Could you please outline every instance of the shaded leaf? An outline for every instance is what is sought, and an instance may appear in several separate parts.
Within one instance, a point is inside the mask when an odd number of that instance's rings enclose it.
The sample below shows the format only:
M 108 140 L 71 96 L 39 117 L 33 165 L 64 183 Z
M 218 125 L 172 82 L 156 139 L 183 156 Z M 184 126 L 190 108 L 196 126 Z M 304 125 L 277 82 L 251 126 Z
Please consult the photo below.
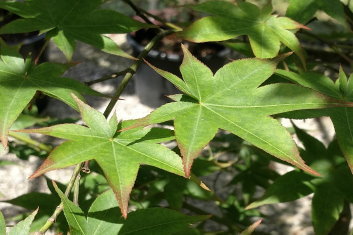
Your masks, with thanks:
M 29 233 L 30 227 L 38 211 L 38 209 L 33 212 L 27 218 L 22 221 L 21 221 L 18 223 L 10 230 L 9 235 L 28 235 Z
M 211 70 L 191 55 L 184 46 L 184 59 L 180 69 L 184 80 L 178 78 L 178 84 L 184 81 L 183 87 L 187 87 L 189 93 L 180 97 L 178 101 L 166 104 L 157 109 L 145 118 L 136 121 L 132 126 L 145 125 L 164 122 L 170 120 L 174 120 L 175 133 L 179 148 L 183 156 L 183 163 L 186 176 L 190 176 L 190 169 L 194 160 L 202 149 L 215 135 L 219 128 L 229 131 L 280 159 L 288 162 L 302 169 L 315 174 L 313 170 L 308 167 L 300 157 L 296 146 L 286 129 L 269 116 L 276 114 L 299 109 L 322 108 L 333 106 L 340 104 L 308 89 L 294 85 L 281 83 L 267 85 L 259 87 L 263 82 L 273 74 L 276 65 L 274 61 L 255 59 L 246 59 L 231 62 L 220 69 L 213 76 Z M 164 77 L 164 73 L 159 69 L 155 71 Z
M 40 209 L 39 213 L 40 213 L 44 211 L 49 213 L 52 209 L 53 205 L 57 205 L 59 202 L 58 198 L 54 195 L 50 194 L 35 192 L 30 192 L 32 193 L 25 194 L 13 199 L 4 201 L 3 202 L 9 203 L 13 205 L 19 206 L 27 209 L 30 210 L 36 209 L 38 206 Z
M 51 31 L 49 34 L 54 40 L 59 49 L 62 50 L 67 58 L 71 59 L 75 46 L 75 40 L 82 41 L 106 52 L 129 58 L 133 58 L 123 51 L 111 40 L 102 34 L 109 34 L 126 33 L 134 31 L 144 27 L 149 27 L 149 25 L 143 24 L 115 11 L 103 9 L 98 9 L 102 2 L 101 0 L 63 0 L 59 1 L 53 0 L 28 0 L 20 3 L 5 2 L 0 4 L 0 7 L 23 17 L 25 19 L 19 19 L 9 23 L 0 29 L 0 33 L 4 34 L 21 33 L 36 31 Z
M 342 212 L 344 204 L 344 200 L 343 196 L 339 191 L 335 190 L 335 186 L 329 183 L 319 185 L 316 189 L 314 196 L 312 200 L 312 221 L 315 233 L 315 234 L 320 235 L 325 235 L 329 233 L 339 218 L 341 212 Z
M 305 27 L 288 18 L 271 15 L 271 11 L 267 9 L 260 9 L 257 6 L 247 2 L 238 2 L 234 4 L 226 1 L 207 1 L 207 2 L 192 6 L 193 9 L 213 15 L 200 19 L 193 23 L 180 34 L 187 40 L 198 42 L 215 41 L 223 41 L 246 34 L 249 38 L 251 47 L 256 57 L 263 58 L 273 58 L 278 54 L 281 42 L 282 43 L 296 53 L 301 59 L 304 64 L 305 54 L 303 50 L 300 46 L 299 40 L 295 36 L 290 30 L 302 28 Z
M 153 129 L 146 129 L 142 131 L 139 129 L 130 130 L 121 132 L 116 130 L 117 125 L 113 125 L 107 121 L 101 113 L 75 98 L 80 110 L 83 120 L 88 127 L 72 124 L 63 124 L 44 128 L 28 130 L 23 130 L 23 132 L 40 133 L 69 140 L 58 147 L 54 150 L 40 167 L 31 177 L 36 177 L 48 171 L 69 166 L 83 162 L 88 160 L 95 159 L 104 172 L 107 179 L 116 196 L 120 208 L 125 218 L 127 214 L 129 196 L 137 175 L 140 165 L 143 164 L 154 166 L 178 175 L 184 176 L 182 168 L 182 162 L 179 156 L 168 148 L 156 143 L 163 141 L 166 138 L 159 132 L 153 132 Z M 149 133 L 156 133 L 157 134 L 148 136 Z M 145 141 L 142 139 L 148 137 Z M 125 126 L 124 122 L 121 126 Z
M 147 209 L 141 209 L 131 213 L 121 229 L 118 235 L 129 234 L 134 235 L 147 234 L 151 235 L 168 234 L 173 234 L 190 226 L 189 225 L 209 218 L 209 216 L 188 216 L 176 211 L 164 208 L 151 208 Z
M 43 63 L 38 66 L 34 66 L 23 59 L 17 52 L 1 43 L 0 68 L 0 139 L 3 145 L 7 146 L 7 137 L 9 129 L 34 96 L 37 91 L 41 91 L 48 95 L 56 98 L 77 109 L 77 106 L 70 93 L 80 94 L 97 95 L 102 95 L 81 83 L 75 80 L 60 76 L 68 69 L 66 65 L 50 63 Z
M 273 184 L 270 185 L 266 191 L 264 196 L 260 199 L 252 203 L 245 208 L 248 209 L 253 209 L 253 208 L 268 204 L 272 204 L 276 203 L 293 201 L 310 194 L 313 193 L 314 188 L 311 182 L 313 179 L 313 177 L 304 173 L 296 171 L 292 171 L 283 175 L 275 180 Z

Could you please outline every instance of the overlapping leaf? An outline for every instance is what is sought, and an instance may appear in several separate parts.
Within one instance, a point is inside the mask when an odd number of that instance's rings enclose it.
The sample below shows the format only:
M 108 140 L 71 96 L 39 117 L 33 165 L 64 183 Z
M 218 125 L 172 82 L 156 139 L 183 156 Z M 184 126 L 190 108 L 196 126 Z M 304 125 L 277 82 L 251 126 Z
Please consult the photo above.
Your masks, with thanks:
M 289 3 L 290 3 L 287 9 L 286 15 L 294 20 L 304 24 L 314 17 L 315 13 L 319 10 L 322 10 L 333 18 L 337 20 L 342 24 L 346 24 L 345 17 L 344 8 L 340 0 L 329 0 L 331 1 L 323 0 L 308 0 L 304 1 L 300 0 L 290 0 Z
M 126 16 L 115 11 L 99 9 L 103 1 L 99 0 L 27 0 L 23 3 L 13 2 L 1 2 L 0 7 L 23 17 L 25 19 L 19 19 L 8 24 L 0 29 L 0 33 L 5 34 L 30 32 L 38 30 L 43 31 L 49 31 L 48 36 L 52 37 L 57 46 L 61 49 L 69 60 L 71 58 L 75 47 L 75 41 L 78 40 L 89 44 L 109 53 L 132 58 L 120 49 L 114 42 L 103 34 L 125 33 L 134 31 L 147 26 Z
M 115 193 L 123 216 L 127 216 L 129 196 L 137 175 L 140 165 L 143 164 L 154 166 L 178 175 L 184 175 L 181 159 L 177 154 L 165 147 L 157 143 L 173 138 L 170 130 L 161 129 L 138 129 L 122 132 L 117 132 L 118 128 L 117 118 L 113 118 L 108 122 L 101 113 L 75 98 L 80 110 L 82 118 L 85 123 L 88 127 L 74 124 L 63 124 L 44 128 L 28 130 L 23 130 L 23 132 L 31 132 L 44 134 L 69 140 L 58 147 L 54 150 L 40 167 L 31 177 L 36 177 L 51 170 L 62 168 L 89 160 L 95 159 L 103 170 L 108 181 L 111 187 Z
M 353 102 L 353 75 L 351 75 L 348 80 L 341 68 L 339 78 L 335 83 L 329 78 L 321 74 L 310 72 L 306 72 L 301 74 L 297 74 L 293 72 L 282 70 L 277 70 L 277 74 L 292 81 L 300 84 L 304 86 L 315 90 L 339 100 L 346 102 Z M 324 116 L 329 116 L 331 119 L 335 128 L 337 138 L 342 151 L 351 170 L 353 173 L 353 108 L 349 107 L 337 107 L 337 108 L 317 110 L 309 110 L 309 112 L 297 111 L 292 114 L 286 114 L 286 116 L 294 118 L 306 118 Z
M 221 41 L 226 40 L 243 35 L 248 35 L 252 49 L 256 57 L 263 58 L 273 58 L 279 53 L 281 42 L 297 54 L 304 61 L 305 54 L 293 32 L 290 31 L 304 26 L 286 17 L 278 17 L 271 14 L 272 8 L 268 7 L 263 9 L 258 8 L 257 6 L 247 2 L 239 2 L 235 4 L 224 1 L 210 1 L 193 6 L 192 8 L 212 15 L 201 19 L 193 23 L 181 33 L 185 39 L 197 42 L 216 41 Z
M 304 146 L 303 155 L 307 156 L 309 165 L 320 173 L 324 177 L 316 177 L 310 176 L 302 172 L 294 171 L 289 172 L 276 179 L 272 185 L 268 188 L 263 197 L 249 205 L 248 209 L 268 204 L 292 201 L 296 200 L 312 193 L 314 193 L 312 201 L 312 221 L 315 233 L 319 235 L 329 234 L 331 230 L 339 218 L 343 208 L 344 200 L 351 201 L 353 193 L 351 189 L 351 185 L 353 181 L 353 177 L 350 173 L 348 167 L 342 165 L 343 159 L 340 155 L 341 154 L 335 140 L 331 142 L 327 149 L 320 141 L 309 135 L 305 132 L 294 126 L 297 136 Z
M 183 157 L 184 168 L 186 175 L 190 176 L 190 170 L 193 160 L 207 143 L 213 138 L 219 128 L 229 131 L 273 155 L 302 169 L 315 174 L 313 170 L 306 166 L 300 156 L 295 144 L 287 130 L 269 115 L 294 110 L 316 108 L 322 108 L 330 106 L 342 105 L 309 89 L 294 85 L 278 83 L 259 87 L 263 82 L 273 74 L 276 66 L 276 61 L 256 59 L 245 59 L 232 62 L 224 66 L 213 75 L 210 69 L 192 56 L 184 46 L 184 59 L 180 69 L 184 80 L 170 73 L 154 67 L 155 71 L 166 78 L 185 94 L 171 97 L 176 101 L 165 105 L 155 110 L 148 116 L 135 122 L 135 126 L 174 120 L 175 133 L 177 141 Z
M 94 234 L 117 234 L 121 235 L 126 234 L 174 234 L 190 226 L 188 225 L 206 219 L 210 216 L 187 216 L 172 210 L 164 208 L 149 208 L 132 212 L 127 220 L 122 220 L 119 216 L 119 211 L 112 191 L 108 191 L 98 196 L 91 206 L 86 217 L 83 211 L 76 205 L 72 202 L 54 185 L 56 190 L 63 202 L 64 206 L 64 212 L 72 233 L 85 235 Z
M 14 48 L 7 47 L 3 44 L 1 44 L 0 67 L 0 139 L 3 145 L 7 146 L 7 137 L 9 128 L 35 95 L 36 91 L 41 91 L 48 95 L 52 96 L 63 101 L 72 107 L 77 109 L 77 106 L 70 93 L 80 94 L 97 95 L 101 95 L 101 94 L 75 80 L 67 78 L 61 77 L 67 68 L 67 66 L 65 65 L 50 63 L 44 63 L 38 66 L 34 66 L 29 59 L 25 60 L 18 54 Z

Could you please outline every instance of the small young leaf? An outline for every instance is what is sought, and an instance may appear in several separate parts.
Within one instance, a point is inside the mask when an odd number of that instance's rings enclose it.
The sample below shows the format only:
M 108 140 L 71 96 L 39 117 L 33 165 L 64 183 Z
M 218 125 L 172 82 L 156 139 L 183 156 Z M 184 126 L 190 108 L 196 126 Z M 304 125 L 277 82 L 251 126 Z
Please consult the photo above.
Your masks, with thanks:
M 33 212 L 24 220 L 15 225 L 15 227 L 14 227 L 10 230 L 9 235 L 29 235 L 29 233 L 30 227 L 38 211 L 38 209 Z

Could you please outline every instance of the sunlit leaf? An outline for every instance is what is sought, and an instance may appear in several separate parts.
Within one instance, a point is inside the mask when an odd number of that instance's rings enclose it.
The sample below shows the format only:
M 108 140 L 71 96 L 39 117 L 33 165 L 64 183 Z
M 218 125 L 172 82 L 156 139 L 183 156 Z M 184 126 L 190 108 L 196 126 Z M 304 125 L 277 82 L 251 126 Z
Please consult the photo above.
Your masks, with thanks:
M 48 171 L 69 166 L 83 162 L 88 160 L 95 159 L 104 172 L 107 179 L 116 196 L 120 208 L 123 216 L 127 217 L 129 195 L 134 184 L 140 165 L 143 164 L 154 166 L 178 175 L 184 176 L 182 168 L 182 162 L 179 156 L 168 148 L 157 143 L 170 139 L 172 135 L 170 131 L 164 132 L 157 129 L 137 129 L 121 132 L 118 130 L 125 127 L 123 122 L 119 127 L 107 121 L 101 113 L 75 98 L 83 120 L 88 127 L 74 124 L 63 124 L 40 129 L 22 130 L 26 132 L 40 133 L 69 140 L 55 149 L 35 173 L 31 177 L 36 177 Z
M 290 84 L 279 83 L 263 86 L 259 86 L 274 73 L 276 62 L 268 60 L 254 59 L 246 59 L 231 62 L 219 69 L 214 76 L 211 70 L 191 55 L 184 46 L 184 59 L 180 68 L 183 78 L 178 80 L 175 76 L 171 79 L 169 73 L 156 70 L 160 75 L 164 76 L 178 87 L 183 87 L 185 95 L 174 97 L 176 101 L 162 106 L 143 119 L 137 120 L 133 126 L 145 125 L 164 122 L 170 120 L 174 120 L 175 134 L 182 155 L 186 175 L 190 176 L 190 169 L 194 160 L 200 152 L 216 134 L 219 128 L 226 130 L 238 136 L 282 160 L 286 161 L 302 169 L 315 174 L 313 170 L 308 167 L 300 157 L 296 146 L 290 135 L 284 127 L 280 125 L 278 121 L 270 117 L 270 115 L 286 112 L 292 110 L 329 107 L 340 104 L 308 89 Z

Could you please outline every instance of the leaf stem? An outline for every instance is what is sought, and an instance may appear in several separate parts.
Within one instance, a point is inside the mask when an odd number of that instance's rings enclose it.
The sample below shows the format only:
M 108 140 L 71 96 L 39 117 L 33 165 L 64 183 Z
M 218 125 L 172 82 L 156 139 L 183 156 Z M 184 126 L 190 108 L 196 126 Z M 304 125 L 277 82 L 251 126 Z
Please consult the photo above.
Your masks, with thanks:
M 80 174 L 78 174 L 75 181 L 74 185 L 73 200 L 74 204 L 77 205 L 78 205 L 79 194 L 80 178 L 81 178 Z
M 52 226 L 56 219 L 63 209 L 63 203 L 61 202 L 57 207 L 52 215 L 47 221 L 40 229 L 38 233 L 35 234 L 42 235 Z M 65 191 L 65 195 L 68 196 L 75 184 L 77 177 L 78 177 L 81 170 L 81 164 L 77 164 L 75 168 L 72 175 L 67 187 Z
M 126 74 L 130 69 L 131 68 L 127 68 L 123 70 L 115 73 L 110 74 L 98 79 L 87 82 L 86 81 L 86 85 L 90 86 L 94 84 L 109 80 L 114 79 L 118 77 Z
M 38 142 L 28 137 L 18 133 L 10 131 L 8 135 L 20 141 L 30 145 L 37 149 L 43 150 L 47 152 L 50 152 L 52 149 L 52 147 Z
M 160 41 L 163 37 L 175 32 L 175 30 L 163 30 L 158 34 L 146 45 L 144 49 L 139 55 L 137 58 L 138 60 L 127 69 L 127 72 L 118 87 L 116 93 L 112 98 L 105 111 L 104 112 L 104 116 L 107 117 L 109 116 L 118 100 L 119 100 L 120 96 L 124 90 L 130 80 L 133 76 L 137 70 L 137 69 L 142 62 L 142 60 L 156 44 L 156 43 Z
M 38 64 L 40 58 L 44 52 L 50 41 L 50 38 L 45 37 L 47 38 L 43 39 L 45 40 L 43 45 L 40 50 L 39 53 L 34 60 L 34 64 Z
M 154 25 L 153 22 L 152 22 L 142 13 L 141 9 L 136 6 L 131 0 L 122 0 L 127 4 L 135 11 L 136 15 L 142 18 L 145 22 L 149 24 Z

